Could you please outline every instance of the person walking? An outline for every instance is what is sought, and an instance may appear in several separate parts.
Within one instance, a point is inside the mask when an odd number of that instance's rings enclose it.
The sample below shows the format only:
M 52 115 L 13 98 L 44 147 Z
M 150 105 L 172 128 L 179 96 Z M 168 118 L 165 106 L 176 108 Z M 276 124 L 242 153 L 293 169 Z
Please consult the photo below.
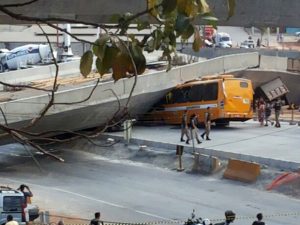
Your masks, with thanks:
M 271 124 L 272 126 L 274 122 L 270 120 L 270 118 L 272 110 L 272 104 L 270 102 L 266 102 L 265 111 L 265 126 L 268 126 L 268 122 L 272 123 Z
M 180 141 L 182 142 L 186 141 L 184 140 L 184 136 L 185 134 L 187 138 L 186 143 L 189 144 L 190 137 L 189 133 L 188 124 L 187 115 L 187 111 L 186 109 L 183 113 L 182 117 L 181 126 L 181 137 Z
M 265 112 L 265 101 L 261 98 L 259 102 L 258 113 L 258 118 L 261 126 L 265 125 L 264 124 Z
M 90 221 L 90 225 L 101 225 L 99 224 L 104 225 L 103 221 L 100 220 L 101 214 L 100 212 L 97 212 L 93 215 L 95 215 L 95 218 Z
M 201 144 L 202 143 L 199 138 L 197 124 L 197 115 L 195 114 L 194 113 L 191 117 L 190 121 L 191 133 L 191 139 L 197 138 L 196 139 L 198 144 Z M 186 143 L 189 144 L 189 142 Z
M 17 221 L 13 220 L 13 216 L 11 215 L 7 215 L 7 223 L 6 221 L 5 225 L 19 225 L 19 223 Z
M 209 137 L 210 132 L 211 128 L 211 116 L 210 107 L 207 107 L 207 109 L 205 113 L 204 120 L 205 126 L 205 130 L 201 135 L 202 139 L 204 139 L 205 134 L 206 136 L 206 140 L 212 140 Z
M 256 217 L 257 217 L 257 220 L 252 223 L 252 225 L 264 225 L 266 224 L 262 221 L 263 217 L 262 213 L 258 213 Z
M 275 127 L 280 128 L 281 126 L 279 121 L 279 117 L 281 112 L 281 108 L 282 104 L 280 98 L 278 98 L 274 104 L 273 109 L 274 107 L 275 113 Z

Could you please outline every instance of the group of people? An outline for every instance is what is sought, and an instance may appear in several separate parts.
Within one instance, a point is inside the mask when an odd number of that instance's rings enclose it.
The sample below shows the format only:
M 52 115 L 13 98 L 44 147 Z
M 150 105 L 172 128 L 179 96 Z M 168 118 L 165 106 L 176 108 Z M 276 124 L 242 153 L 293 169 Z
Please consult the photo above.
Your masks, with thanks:
M 198 144 L 199 144 L 203 143 L 200 141 L 199 135 L 199 131 L 197 126 L 198 122 L 197 116 L 195 113 L 191 115 L 189 123 L 187 114 L 188 112 L 189 111 L 185 110 L 182 117 L 181 126 L 181 136 L 180 141 L 184 142 L 185 141 L 187 145 L 188 143 L 189 145 L 189 141 L 195 138 L 196 139 Z M 205 130 L 201 135 L 202 138 L 203 140 L 206 135 L 206 140 L 211 140 L 209 136 L 210 135 L 211 125 L 211 116 L 210 107 L 207 107 L 205 114 L 204 125 L 205 123 Z M 185 140 L 184 137 L 185 135 L 187 139 Z
M 281 126 L 280 123 L 279 118 L 280 116 L 282 103 L 280 98 L 279 98 L 273 103 L 269 101 L 266 101 L 262 98 L 260 98 L 260 99 L 256 101 L 256 105 L 258 120 L 259 121 L 261 126 L 268 126 L 269 122 L 272 126 L 274 123 L 274 122 L 270 120 L 271 112 L 272 114 L 272 109 L 274 109 L 275 115 L 275 127 L 279 128 Z
M 236 215 L 232 210 L 228 210 L 226 211 L 225 212 L 225 221 L 220 223 L 214 224 L 215 225 L 228 225 L 234 221 L 236 216 Z M 96 212 L 95 214 L 95 218 L 90 221 L 90 225 L 104 225 L 103 221 L 99 219 L 101 215 L 100 212 Z M 263 215 L 262 213 L 258 213 L 256 216 L 257 220 L 256 220 L 251 224 L 254 225 L 264 225 L 266 224 L 262 221 L 263 219 Z M 209 219 L 204 219 L 203 224 L 208 225 L 212 225 L 212 224 Z M 15 224 L 7 224 L 10 225 L 17 225 Z

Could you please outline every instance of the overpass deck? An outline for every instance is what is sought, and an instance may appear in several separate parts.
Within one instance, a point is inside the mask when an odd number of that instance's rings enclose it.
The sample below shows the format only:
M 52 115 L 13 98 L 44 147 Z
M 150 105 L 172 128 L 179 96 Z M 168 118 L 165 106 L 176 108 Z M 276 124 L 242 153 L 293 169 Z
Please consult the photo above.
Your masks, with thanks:
M 134 126 L 132 130 L 132 138 L 130 143 L 148 146 L 150 148 L 152 147 L 171 150 L 175 153 L 177 145 L 183 145 L 185 153 L 191 153 L 195 150 L 197 152 L 223 158 L 221 159 L 235 158 L 248 161 L 252 161 L 275 168 L 287 170 L 300 168 L 300 158 L 298 150 L 300 143 L 299 137 L 300 133 L 300 127 L 296 125 L 290 125 L 286 122 L 282 122 L 280 129 L 273 126 L 261 127 L 257 121 L 250 120 L 246 122 L 231 122 L 230 126 L 222 128 L 213 127 L 210 135 L 211 141 L 203 140 L 201 144 L 195 144 L 194 149 L 192 144 L 186 144 L 180 141 L 180 127 L 164 125 L 147 127 L 145 126 Z M 116 140 L 123 140 L 124 132 L 113 132 L 111 133 L 106 133 L 104 137 L 110 137 Z M 203 128 L 200 128 L 200 135 L 203 131 Z

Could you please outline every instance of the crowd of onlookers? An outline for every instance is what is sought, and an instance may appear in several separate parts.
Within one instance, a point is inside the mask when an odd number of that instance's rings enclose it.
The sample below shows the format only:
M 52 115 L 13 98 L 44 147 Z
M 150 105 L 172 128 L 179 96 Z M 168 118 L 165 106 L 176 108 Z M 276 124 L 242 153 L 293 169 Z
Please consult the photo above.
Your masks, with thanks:
M 225 211 L 225 219 L 224 221 L 219 223 L 215 223 L 214 225 L 228 225 L 234 221 L 236 217 L 236 215 L 232 210 L 229 210 Z M 190 219 L 183 225 L 213 225 L 209 219 L 204 219 L 198 218 L 200 219 L 193 220 L 194 217 L 192 215 L 192 219 Z M 90 221 L 89 225 L 104 225 L 104 223 L 101 219 L 101 214 L 100 212 L 96 212 L 94 215 L 96 216 Z M 264 225 L 266 224 L 262 221 L 263 217 L 262 213 L 258 213 L 256 217 L 257 219 L 251 224 L 254 225 Z M 7 217 L 7 221 L 5 225 L 18 225 L 20 224 L 16 221 L 14 219 L 12 215 L 8 215 Z M 57 225 L 61 225 L 65 224 L 61 221 L 57 223 L 59 224 Z
M 258 99 L 257 99 L 254 104 L 254 108 L 257 114 L 258 121 L 259 121 L 261 126 L 268 126 L 269 124 L 273 125 L 275 122 L 275 127 L 279 128 L 280 126 L 279 118 L 282 113 L 282 102 L 280 98 L 272 102 L 270 101 L 266 101 L 262 98 Z M 270 119 L 272 112 L 272 110 L 274 110 L 275 116 L 275 121 L 271 121 Z

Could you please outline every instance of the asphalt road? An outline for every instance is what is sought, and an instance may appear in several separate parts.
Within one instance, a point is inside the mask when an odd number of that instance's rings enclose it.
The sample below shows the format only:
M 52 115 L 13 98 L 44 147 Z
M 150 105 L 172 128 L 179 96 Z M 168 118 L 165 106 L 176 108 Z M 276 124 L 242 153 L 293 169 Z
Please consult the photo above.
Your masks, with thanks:
M 57 162 L 41 156 L 39 161 L 45 172 L 40 172 L 30 158 L 23 158 L 17 161 L 10 156 L 11 161 L 7 161 L 6 165 L 2 164 L 0 171 L 0 184 L 7 184 L 13 187 L 17 187 L 22 183 L 28 184 L 34 193 L 33 201 L 43 209 L 48 210 L 53 214 L 58 214 L 84 218 L 92 218 L 94 211 L 101 211 L 103 220 L 110 221 L 137 222 L 184 219 L 188 218 L 193 209 L 197 210 L 195 215 L 210 218 L 222 218 L 225 210 L 230 209 L 236 212 L 238 216 L 254 216 L 259 212 L 269 215 L 286 212 L 293 213 L 300 213 L 300 201 L 280 194 L 270 193 L 256 189 L 249 185 L 211 177 L 185 173 L 179 173 L 175 171 L 155 167 L 149 164 L 138 163 L 125 160 L 112 160 L 99 155 L 70 149 L 66 149 L 57 153 L 66 159 L 65 163 Z M 280 225 L 298 225 L 299 215 L 297 216 L 278 216 L 265 219 L 267 224 Z M 253 218 L 236 220 L 235 224 L 251 224 Z M 7 155 L 1 155 L 2 161 Z M 12 145 L 11 150 L 16 147 Z

